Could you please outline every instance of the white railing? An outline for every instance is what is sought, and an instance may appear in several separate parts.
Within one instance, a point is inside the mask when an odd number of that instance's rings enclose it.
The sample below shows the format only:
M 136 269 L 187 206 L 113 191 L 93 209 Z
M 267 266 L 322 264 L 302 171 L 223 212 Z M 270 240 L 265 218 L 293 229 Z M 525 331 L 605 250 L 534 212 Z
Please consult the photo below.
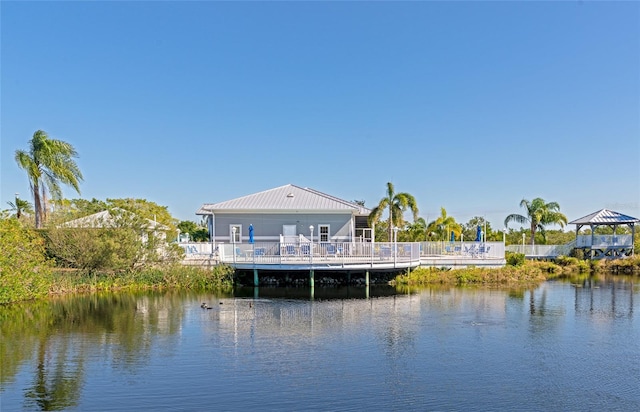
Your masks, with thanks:
M 196 242 L 179 242 L 178 245 L 184 249 L 186 256 L 195 255 L 212 255 L 212 243 Z
M 416 242 L 407 243 L 379 242 L 374 243 L 360 242 L 317 243 L 305 242 L 286 243 L 274 242 L 257 242 L 259 243 L 223 244 L 217 244 L 218 257 L 222 263 L 247 264 L 351 264 L 375 262 L 402 263 L 419 262 L 420 256 L 420 244 Z
M 420 242 L 420 255 L 424 257 L 445 256 L 452 256 L 464 258 L 489 258 L 504 259 L 505 249 L 504 243 L 500 242 L 451 242 L 441 241 L 439 242 Z
M 234 243 L 217 243 L 213 253 L 219 257 L 221 262 L 229 263 L 234 262 L 278 263 L 309 260 L 317 258 L 321 261 L 364 262 L 375 260 L 395 259 L 399 262 L 417 260 L 421 257 L 431 257 L 438 256 L 447 257 L 484 259 L 489 258 L 504 259 L 505 247 L 502 242 L 399 242 L 358 242 L 314 243 L 311 250 L 311 241 L 285 242 Z M 182 242 L 177 244 L 184 249 L 187 257 L 192 257 L 212 255 L 212 243 L 196 242 Z
M 569 256 L 575 244 L 572 242 L 565 245 L 510 245 L 506 247 L 506 251 L 510 252 L 523 254 L 530 257 L 548 257 Z
M 601 248 L 614 247 L 616 246 L 629 247 L 633 245 L 633 240 L 632 235 L 578 235 L 576 241 L 576 247 L 582 248 L 584 247 Z
M 506 251 L 523 254 L 529 257 L 546 257 L 569 256 L 574 248 L 587 248 L 600 249 L 632 247 L 632 235 L 593 235 L 579 235 L 576 240 L 564 245 L 510 245 L 506 247 Z

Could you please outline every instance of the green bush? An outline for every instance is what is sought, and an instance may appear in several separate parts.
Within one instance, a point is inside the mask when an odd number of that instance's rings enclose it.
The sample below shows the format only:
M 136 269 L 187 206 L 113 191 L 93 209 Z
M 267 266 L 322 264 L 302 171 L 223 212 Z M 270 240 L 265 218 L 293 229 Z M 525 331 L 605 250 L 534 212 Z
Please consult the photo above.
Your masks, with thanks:
M 571 250 L 570 256 L 575 258 L 579 260 L 584 260 L 585 258 L 584 254 L 584 250 L 579 248 L 575 248 Z
M 182 249 L 174 244 L 167 244 L 162 237 L 147 229 L 148 222 L 134 215 L 113 210 L 111 212 L 112 220 L 98 225 L 103 227 L 57 227 L 53 225 L 44 231 L 45 235 L 47 252 L 50 258 L 54 259 L 58 267 L 80 269 L 87 272 L 100 271 L 114 271 L 121 272 L 137 269 L 151 268 L 160 264 L 169 265 L 178 261 L 183 253 Z
M 34 230 L 26 226 L 18 219 L 1 214 L 0 222 L 0 304 L 33 299 L 47 295 L 51 282 L 51 273 L 52 267 L 51 263 L 45 259 L 43 238 Z
M 525 262 L 525 255 L 520 253 L 510 252 L 507 251 L 505 255 L 506 257 L 506 261 L 507 265 L 512 266 L 522 266 Z

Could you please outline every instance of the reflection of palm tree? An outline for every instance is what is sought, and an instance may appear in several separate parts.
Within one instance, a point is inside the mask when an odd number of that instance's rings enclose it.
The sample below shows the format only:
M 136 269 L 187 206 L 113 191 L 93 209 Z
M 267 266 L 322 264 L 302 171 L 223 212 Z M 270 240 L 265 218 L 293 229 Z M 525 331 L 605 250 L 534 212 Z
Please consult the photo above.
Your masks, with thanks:
M 41 228 L 46 216 L 46 199 L 47 189 L 54 199 L 58 199 L 62 196 L 60 183 L 71 185 L 80 194 L 79 183 L 83 179 L 81 171 L 73 159 L 78 154 L 72 145 L 61 140 L 49 139 L 45 131 L 37 130 L 30 141 L 29 151 L 16 150 L 15 159 L 19 166 L 26 171 L 34 198 L 35 218 L 36 228 Z
M 560 208 L 559 204 L 555 202 L 546 203 L 542 198 L 536 198 L 531 201 L 524 199 L 520 202 L 520 206 L 527 208 L 527 216 L 516 214 L 508 215 L 504 222 L 506 228 L 509 222 L 514 221 L 520 224 L 530 223 L 531 239 L 531 244 L 534 244 L 536 231 L 540 232 L 546 241 L 545 225 L 557 224 L 563 227 L 567 223 L 567 219 L 565 215 L 559 212 Z
M 96 357 L 95 350 L 102 350 L 93 344 L 97 340 L 108 346 L 117 365 L 134 371 L 149 360 L 153 347 L 153 341 L 141 338 L 152 330 L 156 333 L 170 336 L 183 331 L 182 321 L 185 315 L 184 296 L 180 294 L 150 293 L 139 294 L 128 293 L 120 294 L 98 294 L 75 296 L 53 301 L 34 303 L 31 307 L 37 309 L 27 315 L 22 309 L 15 309 L 19 316 L 14 316 L 15 320 L 0 322 L 0 336 L 12 336 L 11 340 L 0 340 L 0 384 L 11 379 L 18 373 L 18 366 L 30 362 L 36 364 L 30 377 L 31 385 L 24 391 L 26 410 L 63 410 L 75 408 L 81 398 L 86 369 L 85 362 Z M 78 339 L 78 335 L 89 334 L 92 338 Z M 12 342 L 20 342 L 20 347 L 16 349 Z M 142 317 L 140 308 L 144 308 Z
M 72 406 L 77 406 L 83 374 L 83 362 L 84 356 L 79 356 L 67 347 L 68 339 L 63 340 L 63 347 L 58 350 L 53 357 L 56 365 L 49 365 L 53 350 L 48 350 L 47 337 L 40 340 L 38 351 L 38 366 L 33 387 L 26 394 L 27 399 L 31 399 L 38 405 L 39 409 L 47 411 L 67 409 Z M 75 359 L 75 370 L 69 370 Z
M 395 193 L 394 187 L 392 183 L 388 181 L 387 186 L 387 193 L 385 197 L 381 199 L 379 203 L 371 212 L 369 219 L 369 227 L 379 221 L 384 211 L 388 209 L 389 214 L 388 221 L 388 240 L 391 241 L 393 239 L 392 234 L 393 227 L 403 227 L 404 223 L 403 212 L 408 209 L 412 210 L 414 222 L 418 216 L 418 210 L 417 203 L 414 197 L 407 193 Z

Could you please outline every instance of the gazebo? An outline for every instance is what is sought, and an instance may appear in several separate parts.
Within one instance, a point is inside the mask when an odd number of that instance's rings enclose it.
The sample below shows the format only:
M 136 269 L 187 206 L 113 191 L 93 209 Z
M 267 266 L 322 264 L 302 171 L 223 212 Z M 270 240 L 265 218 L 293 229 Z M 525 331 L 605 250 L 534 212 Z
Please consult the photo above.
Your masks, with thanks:
M 581 249 L 586 257 L 593 259 L 610 258 L 619 258 L 633 255 L 635 235 L 635 226 L 640 220 L 617 212 L 606 209 L 603 209 L 568 223 L 576 225 L 576 249 Z M 613 233 L 612 235 L 600 235 L 595 233 L 595 229 L 600 226 L 605 226 L 611 228 Z M 631 235 L 627 234 L 616 234 L 617 227 L 627 225 L 631 230 Z M 588 225 L 592 233 L 589 235 L 579 235 L 580 229 Z

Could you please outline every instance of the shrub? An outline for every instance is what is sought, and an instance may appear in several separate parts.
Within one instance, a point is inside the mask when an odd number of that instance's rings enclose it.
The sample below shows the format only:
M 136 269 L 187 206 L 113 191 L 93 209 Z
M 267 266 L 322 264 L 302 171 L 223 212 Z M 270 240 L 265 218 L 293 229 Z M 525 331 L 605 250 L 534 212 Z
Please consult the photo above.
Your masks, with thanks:
M 584 254 L 584 250 L 579 248 L 575 248 L 571 250 L 570 255 L 570 256 L 575 258 L 579 260 L 584 260 L 585 258 Z
M 103 227 L 58 227 L 52 226 L 45 231 L 47 252 L 59 267 L 80 269 L 87 272 L 100 271 L 125 271 L 135 269 L 150 268 L 160 263 L 164 265 L 173 263 L 179 260 L 183 252 L 181 248 L 174 244 L 167 244 L 161 237 L 155 236 L 153 232 L 148 232 L 145 221 L 141 221 L 129 214 L 111 212 L 114 213 L 113 221 Z
M 0 262 L 0 304 L 9 303 L 24 300 L 28 300 L 45 296 L 48 292 L 51 280 L 51 263 L 45 259 L 43 239 L 35 230 L 23 225 L 17 218 L 10 218 L 4 213 L 0 218 Z
M 506 252 L 506 261 L 507 265 L 512 266 L 522 266 L 525 262 L 525 255 L 520 253 L 510 252 Z

